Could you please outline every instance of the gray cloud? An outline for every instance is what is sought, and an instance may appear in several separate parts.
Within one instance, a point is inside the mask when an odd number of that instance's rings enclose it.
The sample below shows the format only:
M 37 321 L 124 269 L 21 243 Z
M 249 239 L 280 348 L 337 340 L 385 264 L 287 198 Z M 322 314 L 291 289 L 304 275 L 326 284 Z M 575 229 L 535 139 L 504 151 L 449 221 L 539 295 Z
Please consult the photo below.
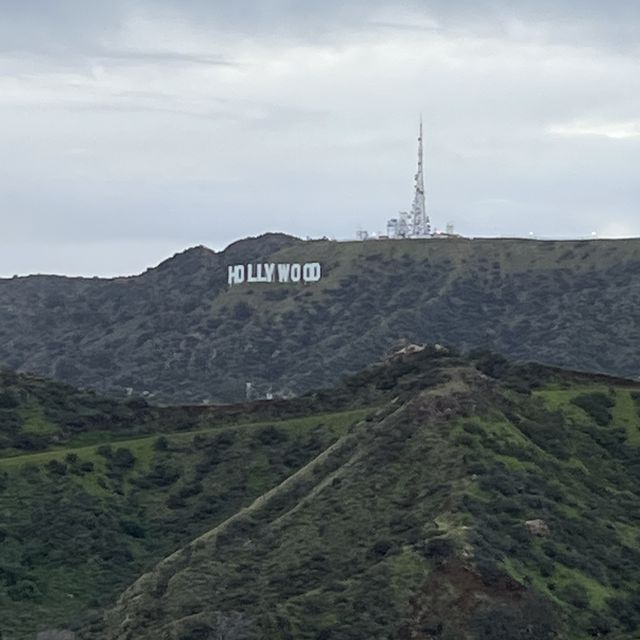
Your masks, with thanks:
M 600 42 L 615 47 L 626 45 L 638 46 L 640 31 L 640 5 L 634 0 L 618 0 L 609 3 L 598 0 L 495 0 L 407 0 L 400 2 L 385 0 L 330 0 L 316 3 L 301 3 L 294 0 L 237 0 L 233 2 L 204 0 L 111 0 L 105 3 L 88 3 L 83 0 L 60 0 L 54 4 L 47 0 L 28 0 L 18 3 L 7 1 L 2 4 L 3 20 L 0 26 L 0 46 L 6 50 L 59 52 L 83 50 L 94 51 L 96 40 L 120 28 L 132 14 L 164 16 L 176 20 L 180 19 L 205 27 L 231 31 L 240 35 L 279 37 L 286 36 L 308 40 L 348 33 L 372 23 L 385 24 L 377 18 L 381 12 L 386 15 L 411 15 L 435 20 L 443 29 L 507 33 L 516 26 L 513 21 L 544 26 L 548 36 L 573 42 Z M 411 23 L 404 20 L 394 26 L 407 28 Z
M 472 235 L 586 235 L 595 229 L 609 235 L 639 234 L 640 98 L 640 5 L 634 0 L 606 5 L 598 1 L 388 2 L 378 0 L 322 3 L 176 0 L 88 2 L 5 2 L 0 30 L 0 207 L 4 232 L 0 242 L 0 273 L 61 270 L 76 273 L 113 273 L 140 270 L 158 259 L 159 253 L 202 242 L 220 248 L 237 237 L 269 230 L 349 238 L 359 225 L 375 230 L 410 201 L 418 112 L 425 117 L 429 206 L 438 227 L 455 220 L 460 231 Z

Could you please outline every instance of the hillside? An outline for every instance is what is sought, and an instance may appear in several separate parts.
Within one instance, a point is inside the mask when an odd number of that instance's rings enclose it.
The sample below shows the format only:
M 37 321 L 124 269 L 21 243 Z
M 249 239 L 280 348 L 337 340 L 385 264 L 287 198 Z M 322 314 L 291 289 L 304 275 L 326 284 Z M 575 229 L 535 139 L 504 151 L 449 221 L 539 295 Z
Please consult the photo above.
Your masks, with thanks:
M 191 432 L 200 430 L 214 423 L 219 426 L 234 425 L 252 420 L 267 420 L 309 415 L 317 412 L 319 407 L 334 411 L 350 406 L 357 398 L 335 393 L 321 393 L 289 400 L 254 401 L 230 405 L 208 405 L 157 407 L 148 404 L 144 399 L 135 397 L 122 401 L 97 395 L 94 391 L 81 391 L 69 385 L 29 375 L 0 370 L 0 458 L 59 449 L 94 445 L 105 441 L 126 440 L 175 431 Z
M 54 444 L 40 452 L 0 458 L 0 629 L 8 638 L 31 638 L 38 629 L 72 626 L 86 640 L 233 638 L 306 639 L 534 639 L 635 638 L 640 632 L 640 522 L 637 515 L 640 498 L 640 384 L 614 378 L 575 373 L 534 365 L 513 365 L 489 353 L 462 357 L 440 347 L 398 354 L 351 377 L 332 390 L 276 403 L 269 420 L 262 420 L 270 403 L 245 404 L 220 416 L 218 408 L 202 408 L 197 430 L 169 429 L 178 408 L 153 409 L 164 426 L 162 435 L 147 433 L 123 441 L 121 428 L 92 435 L 95 442 Z
M 284 396 L 330 385 L 340 376 L 367 366 L 400 340 L 488 348 L 517 359 L 630 377 L 639 377 L 640 339 L 640 240 L 540 241 L 510 239 L 388 240 L 364 242 L 302 241 L 279 233 L 239 241 L 218 253 L 197 246 L 138 276 L 110 279 L 37 276 L 0 280 L 0 364 L 10 369 L 32 372 L 113 395 L 143 395 L 158 403 L 244 400 L 247 381 L 260 396 L 270 392 Z M 276 262 L 321 262 L 323 279 L 313 284 L 258 283 L 227 287 L 227 265 L 263 261 Z
M 224 629 L 235 628 L 238 638 L 302 639 L 433 638 L 478 639 L 637 637 L 640 630 L 638 496 L 639 390 L 620 381 L 574 376 L 532 368 L 514 368 L 492 359 L 474 363 L 425 353 L 406 357 L 378 370 L 383 386 L 392 385 L 400 394 L 273 490 L 165 560 L 130 586 L 107 616 L 100 638 L 218 638 Z
M 4 372 L 0 376 L 0 632 L 0 639 L 32 638 L 37 630 L 74 623 L 113 601 L 117 593 L 170 552 L 224 520 L 330 446 L 340 434 L 370 411 L 358 403 L 358 395 L 345 390 L 287 401 L 261 402 L 224 407 L 147 407 L 137 399 L 123 404 L 41 379 Z

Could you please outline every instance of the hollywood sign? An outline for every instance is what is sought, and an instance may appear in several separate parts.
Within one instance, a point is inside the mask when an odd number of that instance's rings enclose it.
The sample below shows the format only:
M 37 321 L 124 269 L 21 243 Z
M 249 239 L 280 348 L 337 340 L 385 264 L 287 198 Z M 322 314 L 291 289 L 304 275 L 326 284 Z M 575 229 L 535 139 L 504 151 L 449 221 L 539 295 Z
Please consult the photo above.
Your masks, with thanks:
M 320 263 L 315 262 L 302 264 L 296 263 L 268 263 L 229 265 L 228 270 L 228 284 L 231 286 L 244 283 L 310 283 L 317 282 L 323 277 Z

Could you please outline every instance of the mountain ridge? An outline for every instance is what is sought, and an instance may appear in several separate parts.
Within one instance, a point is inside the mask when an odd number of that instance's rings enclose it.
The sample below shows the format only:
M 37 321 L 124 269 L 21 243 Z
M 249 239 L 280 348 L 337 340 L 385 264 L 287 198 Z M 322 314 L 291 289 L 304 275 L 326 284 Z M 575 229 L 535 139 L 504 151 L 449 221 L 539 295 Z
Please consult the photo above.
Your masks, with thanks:
M 247 381 L 257 396 L 297 394 L 332 383 L 335 378 L 369 365 L 400 340 L 459 344 L 463 349 L 488 348 L 517 359 L 624 376 L 638 377 L 640 285 L 635 274 L 640 270 L 640 240 L 543 241 L 510 239 L 382 240 L 363 242 L 305 241 L 283 234 L 267 234 L 237 242 L 218 253 L 201 246 L 189 249 L 136 276 L 104 279 L 45 276 L 0 280 L 0 363 L 12 369 L 32 372 L 115 395 L 141 394 L 158 403 L 236 401 L 246 396 Z M 259 261 L 292 262 L 318 261 L 322 264 L 323 278 L 314 284 L 258 283 L 227 287 L 227 265 Z

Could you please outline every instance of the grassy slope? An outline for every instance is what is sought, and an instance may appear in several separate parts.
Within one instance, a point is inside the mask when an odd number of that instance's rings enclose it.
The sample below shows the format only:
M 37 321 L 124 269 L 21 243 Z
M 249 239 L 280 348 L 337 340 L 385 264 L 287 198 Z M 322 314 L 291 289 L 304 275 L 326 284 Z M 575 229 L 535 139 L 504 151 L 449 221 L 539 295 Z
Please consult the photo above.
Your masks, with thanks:
M 508 409 L 509 421 L 488 425 L 475 421 L 463 425 L 462 441 L 473 449 L 473 470 L 479 477 L 479 489 L 467 498 L 467 507 L 478 523 L 473 540 L 481 559 L 499 562 L 510 575 L 533 588 L 561 608 L 571 621 L 567 635 L 572 638 L 585 638 L 618 628 L 622 638 L 637 630 L 640 619 L 639 603 L 628 601 L 638 577 L 634 568 L 640 560 L 640 530 L 635 511 L 639 502 L 638 436 L 640 429 L 639 406 L 630 404 L 632 389 L 611 385 L 605 388 L 614 406 L 610 424 L 597 425 L 591 416 L 572 404 L 573 400 L 585 394 L 603 393 L 602 385 L 594 384 L 565 389 L 549 388 L 535 393 L 531 402 Z M 530 540 L 517 525 L 522 519 L 543 517 L 551 529 L 550 537 Z M 622 609 L 635 610 L 633 615 L 621 614 Z
M 560 375 L 532 394 L 513 390 L 514 372 L 502 373 L 503 382 L 488 383 L 475 369 L 450 368 L 451 381 L 394 404 L 374 420 L 362 423 L 322 455 L 252 505 L 159 564 L 127 590 L 108 618 L 108 630 L 95 633 L 112 638 L 205 638 L 234 623 L 245 631 L 237 637 L 279 639 L 360 638 L 538 638 L 635 637 L 640 627 L 640 606 L 634 589 L 640 577 L 639 525 L 637 519 L 639 469 L 637 444 L 639 420 L 635 388 L 619 382 Z M 603 426 L 572 402 L 583 395 L 604 392 L 611 396 L 611 422 Z M 523 521 L 543 517 L 552 533 L 539 539 L 528 534 Z

